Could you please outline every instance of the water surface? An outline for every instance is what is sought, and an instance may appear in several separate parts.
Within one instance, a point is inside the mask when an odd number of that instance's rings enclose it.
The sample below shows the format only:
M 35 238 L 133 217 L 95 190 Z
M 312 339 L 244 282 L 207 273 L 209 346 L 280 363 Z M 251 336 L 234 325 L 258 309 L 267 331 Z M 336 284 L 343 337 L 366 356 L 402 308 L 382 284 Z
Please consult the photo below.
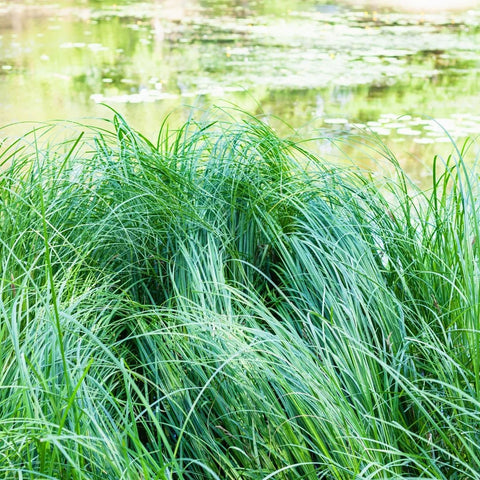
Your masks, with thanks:
M 201 109 L 232 103 L 255 114 L 275 115 L 301 131 L 302 135 L 322 137 L 315 145 L 326 157 L 338 155 L 328 138 L 370 130 L 386 140 L 410 171 L 419 176 L 425 173 L 434 154 L 447 155 L 451 149 L 444 127 L 459 143 L 480 133 L 479 92 L 480 46 L 480 6 L 461 11 L 409 12 L 379 6 L 379 2 L 286 1 L 208 0 L 161 0 L 146 2 L 57 0 L 0 2 L 0 123 L 29 120 L 110 116 L 103 103 L 107 103 L 122 112 L 132 124 L 153 137 L 165 115 L 173 111 L 171 122 L 177 124 L 188 117 L 192 105 Z M 291 131 L 280 122 L 270 118 L 271 123 L 284 135 Z M 362 154 L 345 146 L 346 152 L 360 158 Z

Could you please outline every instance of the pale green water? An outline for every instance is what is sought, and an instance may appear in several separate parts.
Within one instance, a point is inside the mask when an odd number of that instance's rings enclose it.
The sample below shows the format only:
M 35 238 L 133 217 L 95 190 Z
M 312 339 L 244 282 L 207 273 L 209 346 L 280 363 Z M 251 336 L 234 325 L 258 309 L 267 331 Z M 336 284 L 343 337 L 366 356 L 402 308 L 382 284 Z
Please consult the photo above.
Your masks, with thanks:
M 435 153 L 446 154 L 450 149 L 445 133 L 430 118 L 436 118 L 459 143 L 480 133 L 479 89 L 480 51 L 480 8 L 463 12 L 420 14 L 351 7 L 330 1 L 164 0 L 146 2 L 76 1 L 0 1 L 0 124 L 26 120 L 74 119 L 111 115 L 99 102 L 108 103 L 125 115 L 134 126 L 153 137 L 166 113 L 174 111 L 172 122 L 177 123 L 187 118 L 190 104 L 202 108 L 232 102 L 254 114 L 277 115 L 306 135 L 328 135 L 352 132 L 366 125 L 385 139 L 411 171 L 420 176 Z M 335 155 L 328 142 L 320 141 L 316 145 L 326 156 Z M 278 122 L 271 121 L 284 133 L 288 130 Z

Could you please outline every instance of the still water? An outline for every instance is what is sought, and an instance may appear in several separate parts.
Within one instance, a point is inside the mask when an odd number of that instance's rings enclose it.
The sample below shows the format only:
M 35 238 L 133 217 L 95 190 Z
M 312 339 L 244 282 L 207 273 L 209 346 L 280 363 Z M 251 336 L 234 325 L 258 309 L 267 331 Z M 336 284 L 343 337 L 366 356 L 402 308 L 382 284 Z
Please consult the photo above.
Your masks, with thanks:
M 75 119 L 112 116 L 102 103 L 107 103 L 122 113 L 134 127 L 153 137 L 166 114 L 171 113 L 171 123 L 178 124 L 187 118 L 193 106 L 200 109 L 233 104 L 256 115 L 277 116 L 305 136 L 319 137 L 314 147 L 327 157 L 340 156 L 330 140 L 367 129 L 384 139 L 409 170 L 419 178 L 426 173 L 434 154 L 447 155 L 451 148 L 443 127 L 459 143 L 480 134 L 480 2 L 461 0 L 457 5 L 463 9 L 434 11 L 430 8 L 401 11 L 395 5 L 409 2 L 380 1 L 274 0 L 156 0 L 145 2 L 80 0 L 0 1 L 0 124 L 28 120 Z M 283 135 L 292 133 L 285 124 L 270 117 L 270 121 Z M 364 155 L 339 141 L 343 149 L 354 156 Z

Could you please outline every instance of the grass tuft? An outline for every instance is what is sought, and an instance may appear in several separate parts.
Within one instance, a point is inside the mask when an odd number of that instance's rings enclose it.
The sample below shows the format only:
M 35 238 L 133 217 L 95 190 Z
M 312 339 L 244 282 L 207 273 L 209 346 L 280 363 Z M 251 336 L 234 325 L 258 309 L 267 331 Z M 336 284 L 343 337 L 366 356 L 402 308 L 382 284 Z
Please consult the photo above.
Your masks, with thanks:
M 398 174 L 396 180 L 385 181 L 382 187 L 356 170 L 330 166 L 298 144 L 278 138 L 268 126 L 254 118 L 199 124 L 192 120 L 173 133 L 164 124 L 155 145 L 130 127 L 117 113 L 105 129 L 75 124 L 65 130 L 59 125 L 40 125 L 20 139 L 3 142 L 0 158 L 0 477 L 31 479 L 231 479 L 477 479 L 480 468 L 480 386 L 479 173 L 465 161 L 466 149 L 458 149 L 448 160 L 434 159 L 431 189 L 419 190 L 385 149 Z

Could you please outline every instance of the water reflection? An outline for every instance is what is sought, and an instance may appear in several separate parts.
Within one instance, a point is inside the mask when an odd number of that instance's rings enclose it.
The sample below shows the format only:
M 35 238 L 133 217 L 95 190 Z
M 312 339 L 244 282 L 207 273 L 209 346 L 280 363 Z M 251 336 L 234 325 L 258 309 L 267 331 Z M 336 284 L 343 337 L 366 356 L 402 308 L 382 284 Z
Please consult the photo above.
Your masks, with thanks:
M 342 0 L 343 2 L 360 8 L 381 9 L 388 9 L 413 12 L 430 12 L 453 11 L 459 11 L 474 8 L 478 8 L 480 4 L 478 0 L 400 0 Z
M 460 139 L 478 134 L 480 121 L 471 108 L 478 103 L 480 56 L 477 48 L 480 31 L 480 11 L 412 14 L 386 9 L 372 10 L 328 1 L 162 0 L 139 3 L 126 1 L 76 2 L 63 0 L 53 6 L 47 2 L 9 2 L 0 4 L 0 122 L 110 115 L 100 103 L 109 103 L 126 115 L 136 127 L 153 136 L 164 115 L 174 109 L 176 122 L 184 120 L 190 113 L 184 105 L 208 106 L 222 101 L 233 102 L 253 113 L 279 116 L 305 134 L 329 138 L 334 134 L 347 134 L 366 128 L 388 139 L 405 160 L 412 154 L 427 158 L 445 149 L 445 135 L 430 122 L 430 117 L 441 119 L 455 137 Z M 289 132 L 284 123 L 272 121 L 283 132 Z M 318 148 L 328 150 L 323 143 Z

